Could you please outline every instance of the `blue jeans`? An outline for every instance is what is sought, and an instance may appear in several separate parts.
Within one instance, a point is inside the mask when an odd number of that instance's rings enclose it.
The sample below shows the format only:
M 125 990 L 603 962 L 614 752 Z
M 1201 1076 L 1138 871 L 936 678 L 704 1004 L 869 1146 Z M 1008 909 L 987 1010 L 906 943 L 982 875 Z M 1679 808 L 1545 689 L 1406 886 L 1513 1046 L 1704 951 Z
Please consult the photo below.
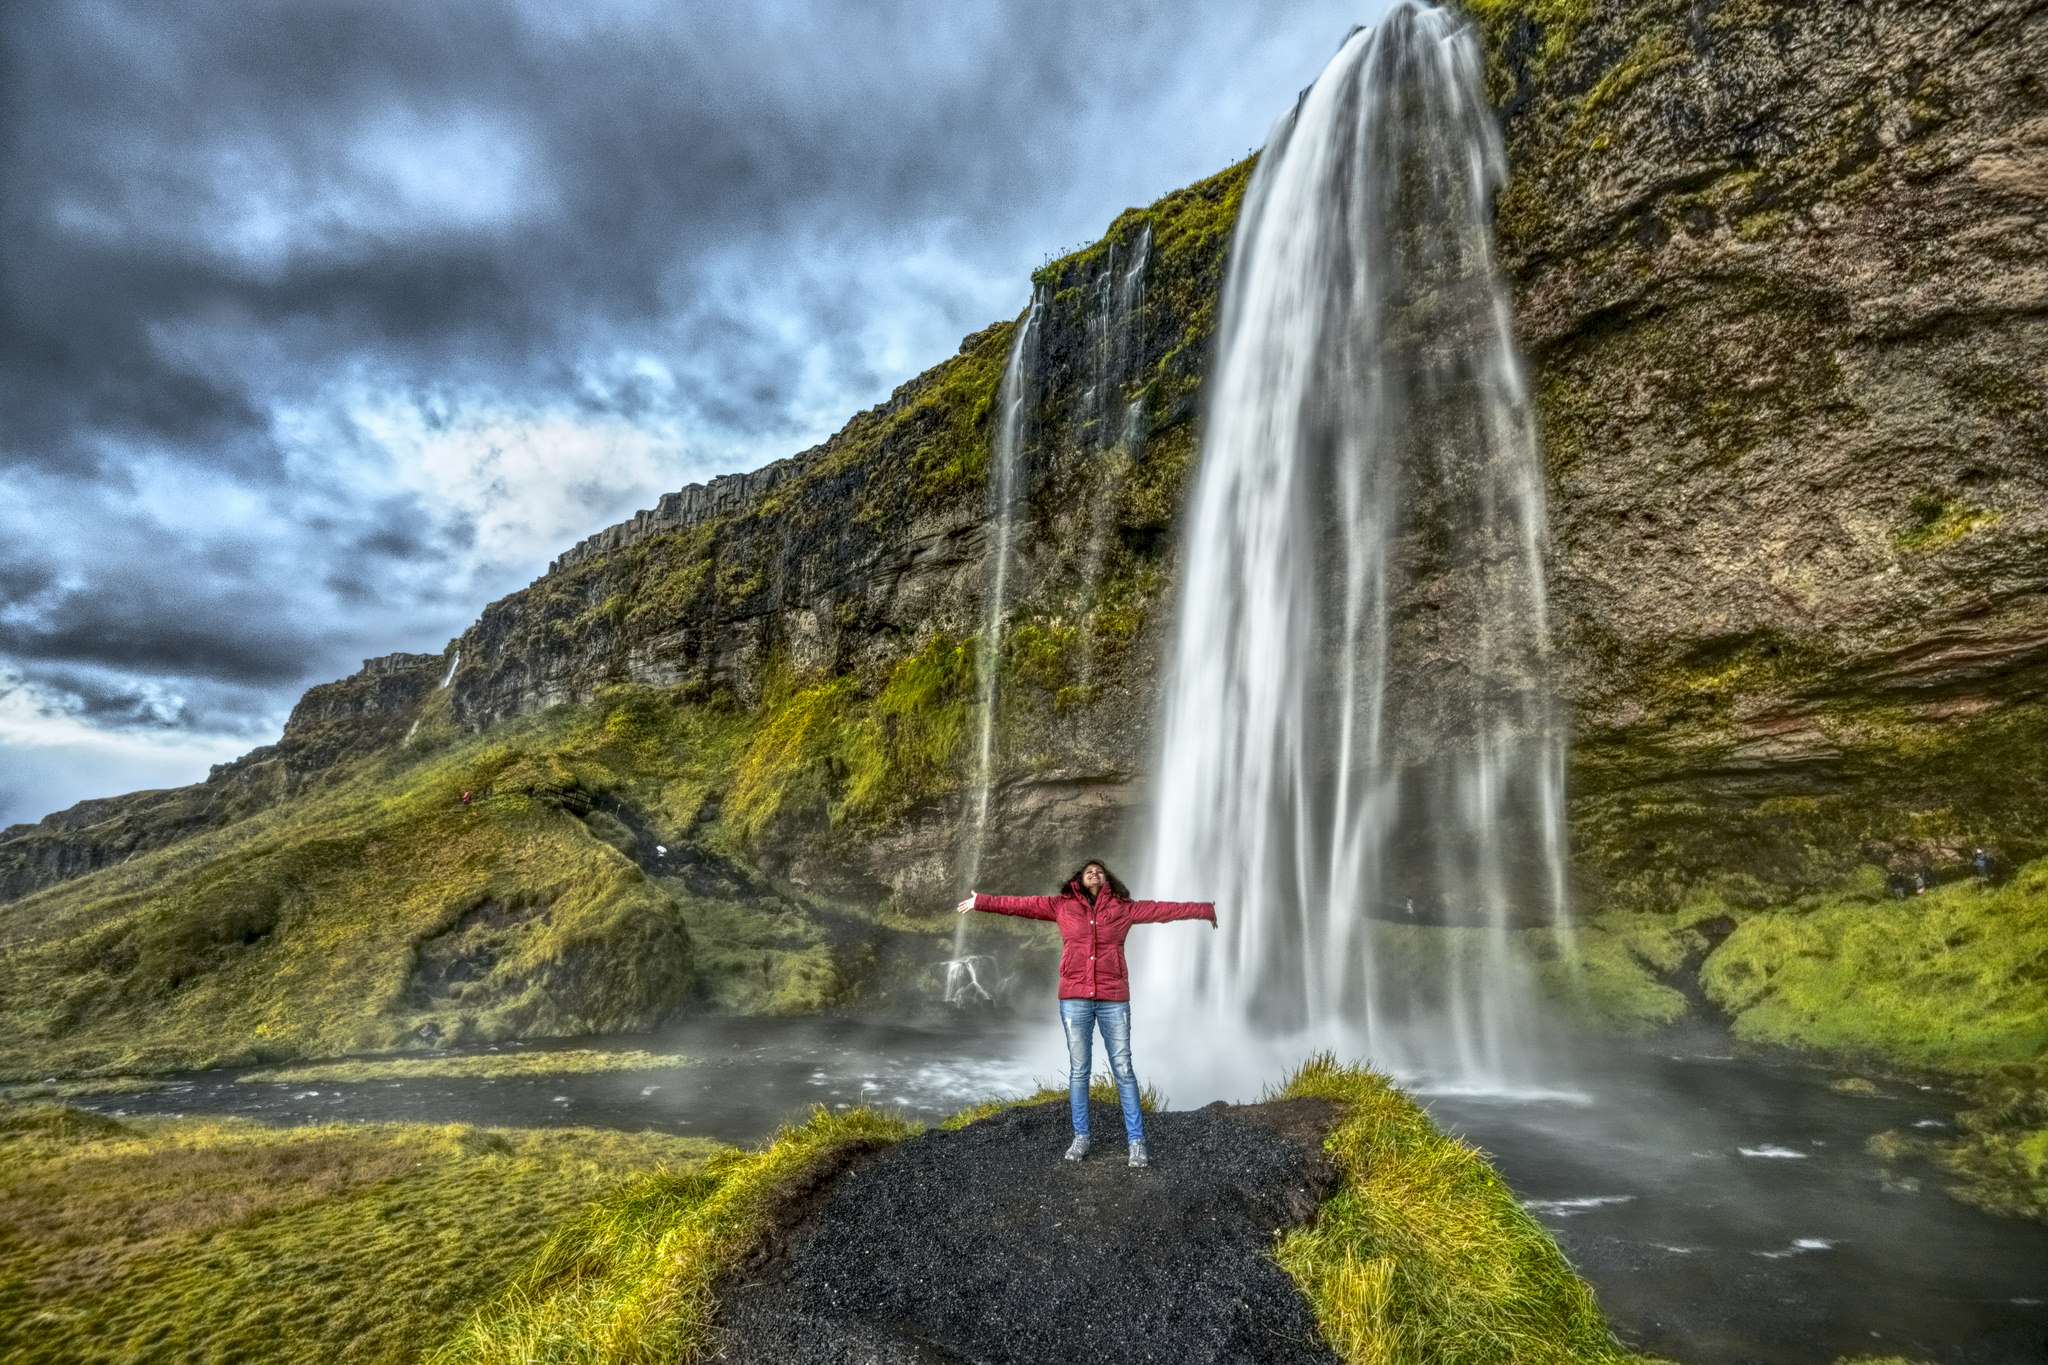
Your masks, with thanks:
M 1092 1066 L 1091 1049 L 1094 1032 L 1099 1025 L 1112 1072 L 1117 1082 L 1128 1142 L 1144 1141 L 1137 1079 L 1132 1066 L 1130 1038 L 1131 1019 L 1129 1003 L 1083 999 L 1061 999 L 1060 1008 L 1070 1061 L 1070 1105 L 1075 1133 L 1089 1135 L 1089 1085 Z

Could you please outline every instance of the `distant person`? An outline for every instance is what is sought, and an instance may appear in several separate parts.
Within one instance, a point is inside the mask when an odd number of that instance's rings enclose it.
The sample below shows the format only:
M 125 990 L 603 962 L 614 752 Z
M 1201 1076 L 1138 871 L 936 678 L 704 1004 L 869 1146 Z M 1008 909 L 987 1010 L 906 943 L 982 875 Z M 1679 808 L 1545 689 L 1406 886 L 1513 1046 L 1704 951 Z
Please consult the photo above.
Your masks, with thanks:
M 1987 881 L 1991 879 L 1993 868 L 1993 861 L 1991 855 L 1982 847 L 1973 849 L 1972 860 L 1972 868 L 1977 878 Z
M 1148 1166 L 1137 1081 L 1131 1061 L 1129 983 L 1123 947 L 1128 930 L 1135 924 L 1191 919 L 1216 920 L 1213 903 L 1133 901 L 1126 887 L 1098 860 L 1090 860 L 1068 880 L 1056 896 L 996 896 L 974 893 L 957 904 L 959 914 L 977 910 L 1057 922 L 1062 938 L 1059 990 L 1061 1017 L 1069 1052 L 1070 1106 L 1075 1136 L 1064 1158 L 1077 1162 L 1090 1151 L 1089 1089 L 1093 1035 L 1099 1026 L 1117 1084 L 1128 1144 L 1128 1165 Z
M 472 796 L 471 791 L 466 790 L 461 793 L 461 803 L 465 806 L 470 805 Z

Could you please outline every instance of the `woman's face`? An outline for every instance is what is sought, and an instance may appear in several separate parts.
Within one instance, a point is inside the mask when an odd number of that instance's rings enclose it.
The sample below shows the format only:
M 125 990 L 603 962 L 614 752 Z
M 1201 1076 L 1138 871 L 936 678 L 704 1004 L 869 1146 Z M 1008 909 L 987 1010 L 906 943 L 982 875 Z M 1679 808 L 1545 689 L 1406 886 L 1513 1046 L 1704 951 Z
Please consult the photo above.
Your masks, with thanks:
M 1106 872 L 1100 865 L 1091 863 L 1086 866 L 1082 873 L 1081 880 L 1084 887 L 1091 892 L 1098 891 L 1106 882 Z

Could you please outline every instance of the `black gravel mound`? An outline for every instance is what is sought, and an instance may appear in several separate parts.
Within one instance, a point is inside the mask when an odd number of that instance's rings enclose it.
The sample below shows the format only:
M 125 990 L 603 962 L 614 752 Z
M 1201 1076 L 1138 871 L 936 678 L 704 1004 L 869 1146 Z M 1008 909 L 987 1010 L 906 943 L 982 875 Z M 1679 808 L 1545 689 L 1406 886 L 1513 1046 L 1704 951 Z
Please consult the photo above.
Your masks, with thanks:
M 1093 1361 L 1195 1365 L 1329 1365 L 1337 1359 L 1317 1338 L 1310 1308 L 1272 1257 L 1276 1231 L 1309 1221 L 1338 1178 L 1320 1147 L 1339 1110 L 1323 1101 L 1297 1100 L 1147 1116 L 1150 1170 L 1128 1169 L 1120 1116 L 1101 1105 L 1094 1110 L 1095 1155 L 1080 1164 L 1061 1160 L 1071 1132 L 1064 1102 L 1011 1110 L 954 1132 L 933 1132 L 863 1157 L 786 1210 L 787 1224 L 756 1267 L 720 1293 L 717 1358 L 735 1365 L 1081 1364 Z

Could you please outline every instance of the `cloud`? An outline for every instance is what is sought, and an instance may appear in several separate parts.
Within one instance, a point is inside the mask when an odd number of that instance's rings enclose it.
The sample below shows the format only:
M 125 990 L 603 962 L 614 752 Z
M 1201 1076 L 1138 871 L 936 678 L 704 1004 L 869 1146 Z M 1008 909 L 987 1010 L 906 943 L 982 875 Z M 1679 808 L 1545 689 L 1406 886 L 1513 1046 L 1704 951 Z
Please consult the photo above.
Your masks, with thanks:
M 244 700 L 274 725 L 298 690 L 390 649 L 432 649 L 572 542 L 678 486 L 800 450 L 953 349 L 960 335 L 1023 308 L 1030 267 L 1095 235 L 1120 210 L 1219 168 L 1253 146 L 1361 13 L 1332 3 L 924 0 L 770 0 L 751 6 L 441 0 L 52 1 L 0 8 L 0 659 L 79 703 L 65 724 L 125 734 L 122 705 L 67 686 L 90 675 Z M 173 731 L 238 735 L 226 711 L 174 707 Z

